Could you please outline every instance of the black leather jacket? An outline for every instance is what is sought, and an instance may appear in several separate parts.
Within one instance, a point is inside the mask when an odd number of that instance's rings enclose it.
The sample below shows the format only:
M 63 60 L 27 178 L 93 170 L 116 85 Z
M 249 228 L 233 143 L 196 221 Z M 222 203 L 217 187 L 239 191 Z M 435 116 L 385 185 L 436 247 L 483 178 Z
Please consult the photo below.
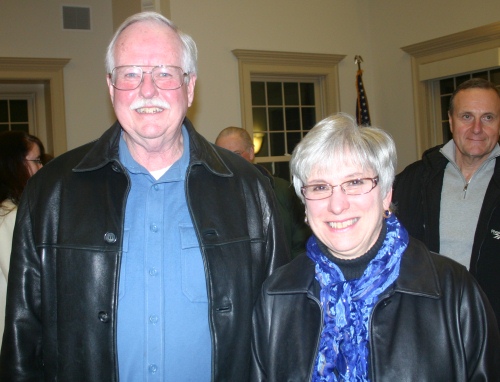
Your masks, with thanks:
M 440 249 L 440 240 L 439 227 L 441 196 L 445 168 L 448 163 L 447 158 L 440 153 L 441 144 L 428 150 L 423 155 L 422 160 L 412 163 L 397 175 L 394 185 L 393 201 L 396 205 L 396 214 L 411 236 L 423 241 L 430 250 L 439 253 Z M 471 260 L 469 270 L 476 279 L 488 297 L 497 318 L 497 323 L 500 329 L 500 180 L 500 158 L 496 157 L 494 172 L 486 191 L 475 232 L 471 255 Z
M 8 290 L 7 319 L 0 361 L 0 381 L 8 381 L 118 381 L 116 337 L 118 286 L 126 199 L 130 188 L 128 176 L 119 161 L 118 150 L 121 128 L 117 122 L 97 141 L 78 148 L 56 158 L 31 179 L 22 197 L 14 238 Z M 212 340 L 212 381 L 244 381 L 248 379 L 251 354 L 251 313 L 264 280 L 274 269 L 289 260 L 280 221 L 276 214 L 276 203 L 269 182 L 249 163 L 228 151 L 215 147 L 198 134 L 187 119 L 183 122 L 190 136 L 190 159 L 186 179 L 186 198 L 201 249 L 205 268 L 209 308 L 208 314 Z
M 423 382 L 500 381 L 500 337 L 492 310 L 480 288 L 464 267 L 447 258 L 429 252 L 422 243 L 411 238 L 409 245 L 403 255 L 399 276 L 394 285 L 381 295 L 373 310 L 369 325 L 369 354 L 370 382 Z M 263 291 L 254 313 L 252 381 L 310 381 L 318 352 L 318 346 L 323 324 L 323 311 L 319 301 L 320 286 L 315 278 L 315 264 L 304 254 L 274 272 L 264 284 Z

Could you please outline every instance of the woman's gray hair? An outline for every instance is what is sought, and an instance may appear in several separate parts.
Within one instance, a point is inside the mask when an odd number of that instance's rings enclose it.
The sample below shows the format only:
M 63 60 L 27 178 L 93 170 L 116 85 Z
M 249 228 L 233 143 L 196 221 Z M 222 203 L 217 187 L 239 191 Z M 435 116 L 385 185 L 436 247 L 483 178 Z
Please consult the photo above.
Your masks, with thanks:
M 344 113 L 338 113 L 322 120 L 314 126 L 294 149 L 290 163 L 291 173 L 295 191 L 304 203 L 304 198 L 300 189 L 305 185 L 313 170 L 325 173 L 335 171 L 336 167 L 345 164 L 359 165 L 363 170 L 370 169 L 379 177 L 379 183 L 382 197 L 385 197 L 392 187 L 397 161 L 397 155 L 394 141 L 389 134 L 379 128 L 371 127 L 359 127 L 352 116 Z
M 153 12 L 142 12 L 131 16 L 124 21 L 115 33 L 108 46 L 105 59 L 105 64 L 107 73 L 110 74 L 115 66 L 115 49 L 116 43 L 119 37 L 124 30 L 131 25 L 138 22 L 152 22 L 168 26 L 170 28 L 178 35 L 183 45 L 182 60 L 182 68 L 186 73 L 197 75 L 197 48 L 193 39 L 188 35 L 179 30 L 177 26 L 171 21 L 159 13 Z M 190 80 L 186 77 L 186 82 Z

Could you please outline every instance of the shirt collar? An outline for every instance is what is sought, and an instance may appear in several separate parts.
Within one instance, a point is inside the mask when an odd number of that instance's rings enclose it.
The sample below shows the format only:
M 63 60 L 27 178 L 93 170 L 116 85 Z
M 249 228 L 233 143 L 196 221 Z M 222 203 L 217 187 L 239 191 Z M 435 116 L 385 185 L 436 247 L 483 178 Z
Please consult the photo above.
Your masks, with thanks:
M 181 158 L 178 159 L 158 181 L 181 180 L 185 179 L 186 170 L 189 163 L 189 135 L 184 125 L 181 128 L 183 139 L 183 152 Z M 129 173 L 150 175 L 150 172 L 136 161 L 132 156 L 124 139 L 122 131 L 119 143 L 119 155 L 120 161 Z

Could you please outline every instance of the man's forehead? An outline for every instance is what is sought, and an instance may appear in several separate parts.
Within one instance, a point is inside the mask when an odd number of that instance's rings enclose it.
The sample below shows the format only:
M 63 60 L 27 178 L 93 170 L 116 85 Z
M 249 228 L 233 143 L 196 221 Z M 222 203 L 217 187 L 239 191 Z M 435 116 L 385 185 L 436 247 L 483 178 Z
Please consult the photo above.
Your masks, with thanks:
M 471 88 L 469 89 L 465 89 L 460 91 L 456 94 L 454 102 L 456 107 L 466 107 L 473 106 L 477 104 L 487 104 L 496 109 L 500 108 L 500 97 L 496 91 L 492 89 Z
M 244 145 L 243 142 L 237 134 L 231 134 L 233 135 L 229 135 L 221 137 L 217 142 L 219 145 L 234 151 L 237 149 L 244 149 Z
M 178 34 L 171 28 L 167 25 L 161 23 L 149 21 L 143 21 L 132 24 L 123 30 L 116 42 L 115 54 L 119 55 L 124 54 L 134 54 L 137 49 L 137 53 L 141 53 L 141 47 L 146 46 L 150 49 L 151 45 L 158 47 L 154 50 L 162 51 L 175 52 L 176 56 L 182 54 L 182 42 Z

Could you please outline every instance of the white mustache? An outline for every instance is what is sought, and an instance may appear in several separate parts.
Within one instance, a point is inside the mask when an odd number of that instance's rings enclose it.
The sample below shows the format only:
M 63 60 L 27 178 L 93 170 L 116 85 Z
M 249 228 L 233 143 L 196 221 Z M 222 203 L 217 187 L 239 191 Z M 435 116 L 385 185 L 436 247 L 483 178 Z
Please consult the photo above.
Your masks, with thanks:
M 130 109 L 133 110 L 146 107 L 155 107 L 165 109 L 170 109 L 170 104 L 164 100 L 158 99 L 152 98 L 154 99 L 145 99 L 141 98 L 136 100 L 130 105 Z

